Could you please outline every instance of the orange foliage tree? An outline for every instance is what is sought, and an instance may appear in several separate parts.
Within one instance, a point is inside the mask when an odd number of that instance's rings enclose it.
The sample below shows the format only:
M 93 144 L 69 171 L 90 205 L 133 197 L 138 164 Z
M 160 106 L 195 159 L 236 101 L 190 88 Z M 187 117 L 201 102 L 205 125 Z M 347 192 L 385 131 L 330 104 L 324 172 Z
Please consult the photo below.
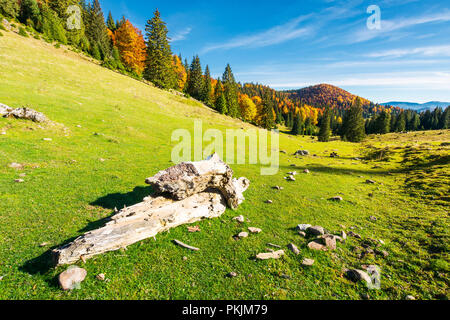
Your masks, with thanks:
M 177 55 L 173 55 L 173 66 L 177 79 L 177 89 L 181 91 L 183 91 L 184 88 L 187 80 L 187 72 L 180 59 Z
M 132 25 L 130 21 L 127 20 L 117 29 L 112 37 L 114 44 L 118 49 L 120 54 L 121 60 L 124 65 L 131 70 L 141 75 L 145 67 L 146 51 L 146 45 L 142 34 L 140 30 Z

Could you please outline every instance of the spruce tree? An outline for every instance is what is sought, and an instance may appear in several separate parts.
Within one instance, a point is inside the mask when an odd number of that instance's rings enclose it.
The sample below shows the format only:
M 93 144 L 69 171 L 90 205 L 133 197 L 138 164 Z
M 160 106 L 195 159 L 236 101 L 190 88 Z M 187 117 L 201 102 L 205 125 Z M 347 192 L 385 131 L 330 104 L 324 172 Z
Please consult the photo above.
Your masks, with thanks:
M 396 122 L 395 132 L 404 132 L 406 129 L 406 116 L 405 112 L 402 111 L 398 116 Z
M 20 21 L 23 23 L 35 28 L 37 27 L 37 24 L 40 19 L 40 10 L 36 0 L 22 0 L 21 4 L 20 17 Z
M 176 88 L 176 79 L 172 64 L 172 53 L 167 34 L 169 34 L 165 23 L 161 18 L 158 8 L 154 13 L 154 17 L 148 21 L 145 28 L 147 41 L 147 50 L 146 65 L 144 73 L 144 79 L 152 82 L 156 86 L 165 89 Z
M 293 124 L 291 132 L 292 135 L 301 135 L 303 132 L 303 127 L 302 118 L 300 114 L 298 114 L 294 116 Z
M 212 98 L 211 93 L 212 95 L 212 90 L 211 77 L 209 67 L 207 64 L 205 71 L 205 74 L 203 79 L 202 94 L 201 96 L 202 100 L 206 105 L 211 107 L 213 105 Z
M 0 0 L 0 14 L 4 15 L 4 16 L 12 18 L 16 18 L 19 16 L 19 12 L 20 8 L 18 4 L 18 1 L 4 0 Z
M 344 119 L 345 124 L 343 124 L 344 131 L 343 134 L 343 139 L 350 142 L 362 142 L 365 138 L 365 120 L 364 122 L 362 103 L 361 99 L 358 97 L 349 110 L 348 110 Z
M 270 96 L 269 92 L 266 92 L 263 97 L 262 103 L 263 103 L 262 117 L 261 122 L 261 126 L 266 129 L 270 130 L 275 126 L 274 119 L 273 102 Z
M 224 89 L 224 94 L 226 99 L 227 105 L 227 114 L 234 118 L 238 118 L 240 115 L 240 111 L 238 103 L 238 91 L 236 82 L 231 68 L 228 63 L 222 78 Z
M 86 34 L 89 41 L 92 47 L 92 51 L 91 54 L 96 54 L 95 49 L 95 44 L 97 45 L 100 53 L 103 60 L 110 57 L 112 52 L 112 49 L 105 22 L 103 13 L 100 4 L 98 0 L 94 0 L 92 4 L 88 6 L 88 11 L 86 15 Z
M 107 21 L 107 25 L 108 29 L 112 31 L 113 32 L 117 30 L 117 27 L 115 22 L 112 16 L 112 14 L 110 10 L 109 12 Z
M 320 130 L 319 134 L 319 138 L 318 138 L 320 142 L 327 142 L 330 140 L 331 134 L 331 109 L 327 106 L 325 109 L 324 114 L 322 118 L 322 121 Z
M 390 132 L 391 127 L 391 115 L 388 111 L 384 110 L 383 110 L 379 116 L 377 117 L 376 124 L 375 123 L 376 131 L 374 132 L 381 134 L 386 134 Z
M 187 87 L 187 93 L 194 98 L 198 100 L 202 100 L 202 94 L 204 82 L 202 73 L 202 69 L 199 57 L 198 58 L 198 55 L 193 58 L 190 68 L 189 73 L 189 77 Z

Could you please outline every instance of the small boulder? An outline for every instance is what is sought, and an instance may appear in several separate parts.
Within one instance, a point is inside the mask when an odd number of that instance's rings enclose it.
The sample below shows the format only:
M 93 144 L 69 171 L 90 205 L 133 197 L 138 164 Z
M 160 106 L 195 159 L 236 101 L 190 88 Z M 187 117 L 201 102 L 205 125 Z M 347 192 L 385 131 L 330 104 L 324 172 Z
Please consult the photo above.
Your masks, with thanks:
M 327 251 L 326 245 L 325 247 L 320 241 L 316 240 L 314 241 L 313 241 L 308 244 L 308 248 L 312 250 L 321 251 Z
M 412 301 L 417 299 L 413 296 L 411 295 L 410 295 L 409 295 L 405 297 L 405 301 L 406 300 Z
M 311 172 L 307 169 L 305 169 L 304 172 L 305 174 L 309 174 Z
M 288 249 L 294 253 L 295 255 L 299 255 L 300 254 L 300 250 L 295 245 L 291 243 L 291 244 L 288 245 Z
M 258 234 L 262 232 L 262 230 L 260 228 L 250 227 L 248 229 L 251 233 L 256 234 Z
M 302 265 L 305 266 L 312 266 L 315 262 L 315 260 L 306 258 L 304 260 L 303 258 Z
M 239 239 L 248 238 L 249 234 L 246 232 L 242 232 L 237 235 L 237 236 Z
M 296 228 L 297 231 L 305 231 L 309 229 L 311 227 L 313 227 L 309 224 L 299 224 Z
M 72 290 L 79 287 L 79 284 L 85 279 L 87 275 L 87 271 L 85 269 L 77 267 L 71 266 L 73 267 L 70 267 L 65 271 L 59 275 L 58 279 L 62 289 L 66 291 L 68 290 Z
M 230 278 L 234 278 L 238 276 L 236 272 L 231 272 L 227 274 L 227 277 Z
M 361 270 L 356 269 L 352 269 L 350 270 L 346 270 L 345 272 L 345 276 L 350 280 L 354 282 L 358 282 L 362 281 L 366 282 L 366 284 L 370 285 L 372 282 L 372 280 L 369 275 L 365 272 Z
M 320 236 L 325 234 L 325 231 L 323 227 L 319 226 L 311 226 L 306 230 L 308 234 L 315 236 Z
M 278 259 L 282 257 L 285 253 L 284 250 L 280 250 L 278 251 L 266 253 L 261 253 L 256 256 L 257 259 L 260 260 Z
M 299 231 L 298 234 L 303 237 L 306 238 L 307 234 L 303 231 Z
M 368 179 L 367 181 L 366 179 L 366 184 L 373 184 L 377 183 L 373 180 Z
M 272 200 L 268 200 L 264 203 L 269 204 L 273 204 L 273 201 Z
M 245 222 L 245 218 L 241 215 L 232 219 L 234 220 L 232 221 L 236 221 L 240 223 L 244 223 Z
M 26 182 L 22 179 L 15 179 L 14 181 L 17 183 L 21 183 Z
M 105 274 L 101 273 L 102 274 L 98 274 L 96 277 L 97 279 L 101 281 L 105 281 Z
M 331 201 L 339 202 L 343 201 L 343 198 L 340 196 L 336 196 L 329 199 Z

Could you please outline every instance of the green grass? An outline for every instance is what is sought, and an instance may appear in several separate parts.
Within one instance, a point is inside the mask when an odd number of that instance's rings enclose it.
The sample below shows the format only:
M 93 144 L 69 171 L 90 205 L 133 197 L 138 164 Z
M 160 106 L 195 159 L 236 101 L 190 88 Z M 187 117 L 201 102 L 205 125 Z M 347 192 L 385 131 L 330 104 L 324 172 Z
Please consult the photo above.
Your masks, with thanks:
M 450 131 L 370 137 L 363 145 L 337 141 L 318 143 L 309 137 L 280 136 L 281 149 L 288 152 L 281 155 L 280 173 L 275 176 L 261 176 L 259 165 L 234 165 L 235 175 L 248 177 L 252 183 L 243 205 L 235 212 L 228 210 L 221 218 L 199 222 L 201 232 L 192 234 L 183 226 L 131 246 L 127 250 L 108 253 L 79 264 L 89 272 L 79 291 L 65 292 L 58 288 L 56 277 L 66 267 L 51 268 L 49 250 L 103 224 L 114 208 L 139 202 L 150 192 L 143 182 L 146 178 L 171 165 L 171 131 L 180 128 L 193 129 L 194 118 L 202 118 L 205 128 L 253 128 L 249 125 L 219 115 L 192 100 L 177 96 L 100 67 L 86 58 L 44 42 L 7 32 L 0 42 L 0 102 L 15 107 L 28 106 L 46 114 L 54 123 L 41 126 L 32 122 L 0 118 L 0 149 L 0 278 L 0 299 L 361 299 L 365 293 L 372 299 L 402 299 L 411 294 L 420 299 L 445 299 L 448 295 L 448 244 L 449 238 L 448 203 L 441 194 L 446 194 L 449 160 L 430 158 L 430 151 L 418 146 L 428 143 L 432 153 L 449 154 L 440 143 L 449 141 Z M 307 249 L 307 242 L 292 229 L 299 223 L 319 225 L 336 232 L 351 227 L 364 238 L 382 239 L 386 244 L 378 249 L 389 251 L 389 257 L 372 256 L 358 257 L 359 240 L 351 238 L 335 252 L 312 252 Z M 342 270 L 373 263 L 382 267 L 382 290 L 370 292 L 363 284 L 355 284 L 342 277 Z M 268 241 L 285 247 L 292 242 L 301 249 L 300 257 L 286 251 L 286 256 L 276 261 L 254 262 L 255 254 L 266 251 Z M 389 158 L 357 161 L 353 157 L 366 158 L 367 150 L 390 148 Z M 236 242 L 232 237 L 247 227 L 260 227 L 264 232 Z M 201 248 L 199 252 L 188 252 L 172 243 L 173 238 Z M 289 183 L 282 179 L 296 164 L 299 175 L 296 182 Z M 411 182 L 411 175 L 421 174 L 429 183 L 421 187 Z M 298 149 L 305 149 L 316 155 L 297 159 L 291 155 Z M 422 191 L 435 183 L 439 201 Z M 303 268 L 300 261 L 306 257 L 317 260 L 312 268 Z M 231 219 L 241 214 L 252 221 L 241 226 Z M 326 199 L 340 194 L 345 200 L 339 204 Z M 8 168 L 11 162 L 25 164 L 22 170 Z M 95 279 L 98 273 L 106 273 L 107 283 Z M 231 270 L 240 274 L 236 279 L 225 278 Z M 13 182 L 25 172 L 24 183 Z M 336 149 L 341 158 L 328 157 Z M 275 185 L 284 186 L 284 191 L 272 190 Z M 365 184 L 366 179 L 376 180 L 376 185 Z M 312 172 L 308 175 L 300 173 L 306 168 Z M 377 216 L 377 222 L 370 221 L 369 216 Z M 269 199 L 274 200 L 272 205 L 263 203 Z M 44 242 L 50 243 L 44 248 L 38 246 Z

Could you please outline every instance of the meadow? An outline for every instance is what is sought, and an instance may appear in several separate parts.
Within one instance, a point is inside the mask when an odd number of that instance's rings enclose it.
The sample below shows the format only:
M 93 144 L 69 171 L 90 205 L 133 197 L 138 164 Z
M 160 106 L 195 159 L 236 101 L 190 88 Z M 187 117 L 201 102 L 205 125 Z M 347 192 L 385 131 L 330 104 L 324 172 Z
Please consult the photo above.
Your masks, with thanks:
M 251 182 L 245 201 L 237 211 L 228 210 L 221 218 L 199 222 L 200 232 L 191 233 L 183 226 L 116 252 L 107 253 L 77 264 L 89 272 L 79 291 L 63 292 L 58 286 L 57 275 L 68 267 L 52 268 L 50 251 L 86 232 L 103 225 L 114 209 L 139 202 L 152 191 L 144 184 L 146 178 L 170 166 L 171 150 L 176 143 L 171 141 L 171 133 L 180 127 L 192 131 L 194 119 L 202 119 L 205 129 L 254 128 L 248 124 L 218 114 L 196 101 L 168 92 L 100 67 L 91 60 L 63 46 L 59 48 L 36 39 L 23 37 L 11 32 L 3 32 L 0 42 L 0 102 L 13 107 L 27 106 L 43 113 L 53 122 L 41 125 L 28 121 L 0 118 L 0 166 L 0 299 L 328 299 L 337 300 L 370 299 L 405 299 L 409 294 L 418 299 L 447 299 L 449 295 L 449 226 L 448 215 L 450 130 L 369 136 L 362 144 L 345 143 L 336 138 L 325 144 L 309 137 L 295 137 L 281 132 L 280 139 L 280 171 L 276 176 L 261 176 L 259 165 L 232 165 L 236 175 L 248 177 Z M 357 232 L 363 239 L 350 237 L 333 252 L 314 252 L 307 248 L 307 241 L 294 230 L 301 223 L 319 225 L 338 234 L 341 230 Z M 364 284 L 356 284 L 343 277 L 344 268 L 358 268 L 371 264 L 379 265 L 382 271 L 381 290 L 368 290 Z M 268 243 L 274 243 L 287 250 L 281 260 L 255 261 L 255 254 L 267 251 Z M 365 242 L 372 239 L 381 245 L 376 249 L 386 251 L 388 255 L 360 255 Z M 260 227 L 263 233 L 238 241 L 232 237 L 248 227 Z M 190 252 L 173 244 L 174 238 L 200 248 L 199 252 Z M 289 243 L 297 244 L 301 252 L 297 257 L 287 249 Z M 288 182 L 284 178 L 292 170 L 299 172 L 295 182 Z M 316 263 L 311 267 L 301 266 L 302 258 L 312 258 Z M 231 219 L 240 215 L 251 221 L 241 225 Z M 299 149 L 310 151 L 310 156 L 293 157 Z M 327 199 L 340 195 L 344 201 L 332 202 Z M 100 272 L 106 275 L 106 282 L 95 278 Z M 20 163 L 22 168 L 10 168 L 10 163 Z M 231 272 L 239 274 L 234 279 L 225 276 Z M 332 152 L 338 152 L 339 158 L 330 158 Z M 276 185 L 284 187 L 281 191 L 272 189 Z M 370 178 L 375 184 L 365 183 Z

